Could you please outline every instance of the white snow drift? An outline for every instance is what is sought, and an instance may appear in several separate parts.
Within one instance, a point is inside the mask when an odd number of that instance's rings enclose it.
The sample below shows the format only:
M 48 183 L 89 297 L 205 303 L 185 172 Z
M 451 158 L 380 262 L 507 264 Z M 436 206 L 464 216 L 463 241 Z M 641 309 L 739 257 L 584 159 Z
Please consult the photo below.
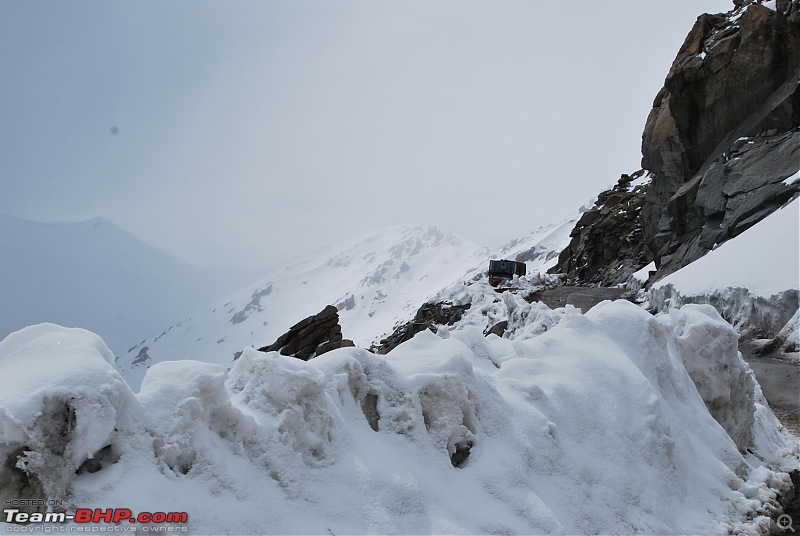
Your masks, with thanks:
M 547 329 L 518 330 L 514 340 L 484 335 L 478 327 L 422 333 L 383 357 L 355 347 L 335 350 L 308 362 L 247 348 L 228 373 L 221 365 L 186 361 L 162 362 L 149 368 L 139 394 L 134 396 L 110 364 L 108 351 L 92 333 L 46 325 L 27 328 L 0 342 L 0 376 L 19 380 L 0 396 L 0 456 L 6 473 L 0 481 L 0 499 L 39 495 L 64 499 L 69 508 L 122 506 L 137 511 L 188 511 L 190 529 L 196 533 L 562 533 L 755 533 L 766 530 L 776 506 L 776 494 L 789 488 L 789 476 L 778 469 L 797 464 L 798 449 L 782 432 L 736 348 L 736 332 L 709 306 L 690 305 L 655 317 L 628 302 L 605 302 L 584 315 L 572 307 L 550 312 Z

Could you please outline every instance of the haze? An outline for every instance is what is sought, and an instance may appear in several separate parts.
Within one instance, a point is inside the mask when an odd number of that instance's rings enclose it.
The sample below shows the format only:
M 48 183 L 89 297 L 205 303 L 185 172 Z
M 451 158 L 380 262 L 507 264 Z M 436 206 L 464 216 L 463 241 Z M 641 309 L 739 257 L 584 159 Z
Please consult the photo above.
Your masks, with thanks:
M 725 12 L 734 6 L 723 0 L 564 2 L 442 0 L 390 2 L 366 0 L 192 2 L 0 2 L 0 140 L 1 212 L 42 221 L 82 220 L 104 215 L 153 245 L 198 264 L 249 267 L 270 265 L 379 227 L 405 222 L 440 226 L 480 245 L 495 246 L 550 222 L 563 219 L 620 177 L 639 168 L 641 135 L 649 109 L 687 32 L 701 12 Z

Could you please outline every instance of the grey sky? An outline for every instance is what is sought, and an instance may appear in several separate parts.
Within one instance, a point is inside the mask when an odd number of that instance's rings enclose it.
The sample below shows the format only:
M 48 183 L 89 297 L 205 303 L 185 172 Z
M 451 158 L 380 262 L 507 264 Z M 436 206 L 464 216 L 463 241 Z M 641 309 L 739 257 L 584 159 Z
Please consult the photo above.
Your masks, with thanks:
M 152 244 L 198 264 L 267 265 L 373 229 L 402 222 L 434 225 L 490 247 L 566 216 L 620 176 L 639 168 L 641 134 L 647 114 L 679 47 L 698 15 L 732 8 L 728 0 L 619 0 L 566 2 L 442 0 L 419 1 L 351 0 L 311 1 L 26 2 L 0 1 L 0 212 L 47 221 L 108 217 Z

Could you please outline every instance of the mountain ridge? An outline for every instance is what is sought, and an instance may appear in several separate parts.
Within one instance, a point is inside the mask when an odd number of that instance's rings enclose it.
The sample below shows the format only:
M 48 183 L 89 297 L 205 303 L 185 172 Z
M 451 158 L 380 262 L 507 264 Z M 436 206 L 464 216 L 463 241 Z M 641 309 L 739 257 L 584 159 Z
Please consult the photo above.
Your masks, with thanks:
M 0 283 L 5 305 L 0 314 L 0 332 L 2 336 L 30 324 L 52 322 L 88 328 L 101 334 L 116 352 L 121 352 L 141 336 L 213 299 L 215 294 L 241 285 L 253 276 L 252 272 L 232 269 L 198 267 L 150 245 L 108 219 L 99 217 L 79 222 L 38 222 L 0 213 L 0 245 L 5 253 L 0 260 L 0 271 L 6 276 Z

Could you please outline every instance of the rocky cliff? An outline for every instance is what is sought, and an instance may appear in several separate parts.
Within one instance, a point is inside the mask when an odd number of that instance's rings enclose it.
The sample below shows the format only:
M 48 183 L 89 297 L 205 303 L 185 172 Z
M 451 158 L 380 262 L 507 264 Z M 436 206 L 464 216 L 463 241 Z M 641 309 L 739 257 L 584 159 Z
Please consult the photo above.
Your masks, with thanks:
M 570 234 L 571 240 L 569 246 L 561 252 L 558 263 L 550 272 L 566 274 L 568 282 L 606 286 L 624 283 L 631 274 L 652 261 L 653 257 L 644 240 L 641 213 L 649 180 L 643 169 L 631 175 L 623 174 L 615 186 L 599 195 L 594 206 L 584 213 Z
M 713 247 L 739 234 L 798 194 L 799 183 L 785 184 L 800 167 L 800 3 L 777 2 L 776 10 L 758 3 L 747 3 L 726 14 L 700 16 L 680 50 L 655 101 L 643 134 L 642 165 L 654 175 L 642 212 L 644 236 L 658 267 L 657 278 L 672 272 L 700 257 Z
M 573 230 L 573 243 L 562 254 L 554 271 L 566 273 L 584 283 L 615 284 L 624 281 L 628 274 L 654 260 L 658 271 L 652 279 L 660 279 L 699 258 L 719 244 L 733 238 L 798 195 L 800 182 L 791 179 L 800 166 L 800 1 L 754 2 L 735 0 L 735 8 L 726 14 L 700 16 L 680 49 L 649 114 L 643 134 L 642 165 L 653 181 L 640 189 L 640 210 L 608 211 L 607 202 L 599 198 L 596 210 Z M 640 243 L 616 248 L 620 235 Z M 604 236 L 613 229 L 614 240 Z M 603 193 L 612 198 L 613 191 Z

